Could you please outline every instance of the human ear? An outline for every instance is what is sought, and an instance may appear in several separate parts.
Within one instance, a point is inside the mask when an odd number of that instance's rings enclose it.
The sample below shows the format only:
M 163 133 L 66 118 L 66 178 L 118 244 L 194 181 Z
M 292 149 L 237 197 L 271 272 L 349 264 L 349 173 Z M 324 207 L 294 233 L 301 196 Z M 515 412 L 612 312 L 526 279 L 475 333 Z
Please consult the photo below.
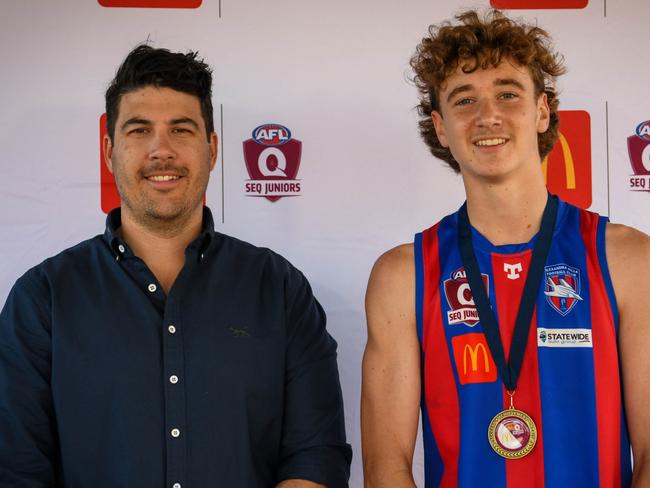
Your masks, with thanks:
M 446 133 L 442 116 L 439 112 L 434 110 L 431 114 L 432 121 L 434 126 L 438 139 L 443 147 L 448 148 L 449 146 L 448 139 Z
M 542 93 L 539 97 L 537 103 L 537 129 L 538 133 L 544 133 L 548 129 L 550 122 L 550 110 L 546 93 Z
M 113 145 L 111 139 L 108 134 L 104 134 L 102 142 L 102 148 L 104 157 L 104 161 L 109 171 L 109 172 L 113 173 L 112 160 L 112 155 Z

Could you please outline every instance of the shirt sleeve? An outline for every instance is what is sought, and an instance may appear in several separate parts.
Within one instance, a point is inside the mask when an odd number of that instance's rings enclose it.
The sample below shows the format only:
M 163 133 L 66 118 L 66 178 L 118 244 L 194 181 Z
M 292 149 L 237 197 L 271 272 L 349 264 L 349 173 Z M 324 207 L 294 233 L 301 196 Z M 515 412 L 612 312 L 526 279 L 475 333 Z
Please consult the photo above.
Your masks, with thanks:
M 347 488 L 352 454 L 350 446 L 346 443 L 343 404 L 336 357 L 337 342 L 326 332 L 326 316 L 321 306 L 315 298 L 306 279 L 299 271 L 293 269 L 287 288 L 287 344 L 285 382 L 285 409 L 278 481 L 289 479 L 304 479 L 323 484 L 330 488 Z
M 50 386 L 51 369 L 50 296 L 44 279 L 36 279 L 33 269 L 17 281 L 9 295 L 0 316 L 0 485 L 15 488 L 51 488 L 56 486 L 56 471 L 54 459 L 57 448 L 52 396 Z

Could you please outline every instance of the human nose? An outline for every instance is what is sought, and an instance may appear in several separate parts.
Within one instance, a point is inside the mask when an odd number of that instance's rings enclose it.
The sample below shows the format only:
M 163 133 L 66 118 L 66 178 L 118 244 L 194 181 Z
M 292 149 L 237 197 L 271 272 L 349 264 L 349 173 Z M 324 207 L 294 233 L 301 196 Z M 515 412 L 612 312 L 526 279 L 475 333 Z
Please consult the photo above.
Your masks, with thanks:
M 176 158 L 176 154 L 173 147 L 172 142 L 167 132 L 163 130 L 154 131 L 154 136 L 151 140 L 151 143 L 149 157 L 153 160 L 172 160 Z
M 492 127 L 501 125 L 501 114 L 494 100 L 485 99 L 478 102 L 478 107 L 476 121 L 477 126 L 482 127 Z

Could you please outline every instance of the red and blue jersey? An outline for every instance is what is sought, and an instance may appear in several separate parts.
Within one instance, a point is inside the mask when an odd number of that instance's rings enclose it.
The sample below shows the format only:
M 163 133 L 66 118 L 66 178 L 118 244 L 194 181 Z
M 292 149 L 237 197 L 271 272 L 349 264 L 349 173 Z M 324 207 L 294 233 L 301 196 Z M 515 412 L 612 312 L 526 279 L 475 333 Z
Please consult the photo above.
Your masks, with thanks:
M 524 458 L 507 460 L 494 453 L 488 441 L 487 429 L 492 417 L 511 405 L 486 341 L 461 260 L 458 241 L 458 213 L 454 213 L 415 237 L 416 291 L 417 326 L 422 355 L 422 407 L 426 487 L 500 488 L 585 487 L 628 487 L 631 479 L 630 447 L 623 406 L 617 341 L 618 313 L 605 255 L 605 231 L 607 219 L 560 201 L 552 242 L 543 273 L 514 402 L 515 407 L 531 416 L 537 427 L 538 439 L 534 449 Z M 530 243 L 495 246 L 472 228 L 474 249 L 491 304 L 499 323 L 506 359 L 535 238 Z

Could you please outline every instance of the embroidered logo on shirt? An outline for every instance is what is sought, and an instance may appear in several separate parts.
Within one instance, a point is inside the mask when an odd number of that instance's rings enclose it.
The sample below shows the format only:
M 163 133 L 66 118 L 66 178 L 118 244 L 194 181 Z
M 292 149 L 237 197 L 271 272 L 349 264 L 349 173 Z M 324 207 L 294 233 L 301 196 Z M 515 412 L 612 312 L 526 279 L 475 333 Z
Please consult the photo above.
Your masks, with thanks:
M 549 304 L 552 308 L 563 316 L 566 316 L 578 302 L 583 300 L 580 294 L 580 287 L 581 283 L 580 276 L 580 270 L 562 263 L 545 267 L 545 289 L 544 293 Z
M 251 333 L 249 332 L 248 327 L 237 328 L 235 327 L 228 327 L 228 330 L 232 333 L 233 337 L 242 338 L 246 338 L 251 337 Z
M 578 328 L 572 329 L 556 329 L 538 328 L 538 347 L 580 347 L 593 348 L 592 332 L 591 329 Z
M 504 263 L 504 270 L 507 274 L 506 277 L 511 280 L 515 280 L 519 278 L 522 271 L 523 270 L 521 262 L 518 262 L 514 264 Z
M 463 324 L 473 327 L 479 322 L 479 317 L 464 269 L 460 268 L 452 273 L 450 279 L 445 280 L 444 285 L 444 292 L 450 309 L 447 313 L 448 325 Z M 481 274 L 488 295 L 489 297 L 489 279 L 487 274 Z

